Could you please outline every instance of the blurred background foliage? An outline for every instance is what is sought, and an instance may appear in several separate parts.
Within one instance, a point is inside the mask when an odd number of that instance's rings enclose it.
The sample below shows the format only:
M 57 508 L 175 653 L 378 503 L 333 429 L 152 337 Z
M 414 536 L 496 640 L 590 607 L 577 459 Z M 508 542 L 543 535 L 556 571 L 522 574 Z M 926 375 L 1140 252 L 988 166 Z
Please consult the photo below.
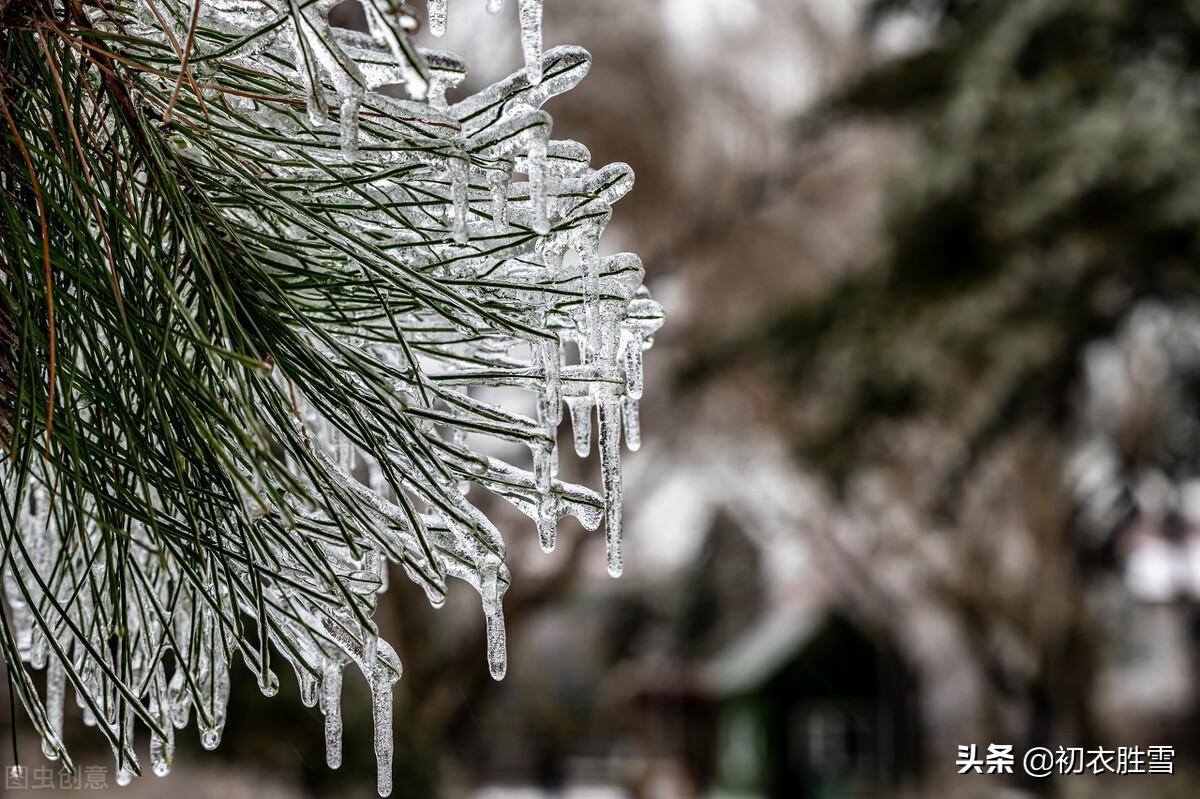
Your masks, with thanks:
M 932 45 L 861 71 L 800 119 L 796 132 L 802 142 L 848 122 L 874 121 L 901 126 L 912 148 L 890 187 L 880 254 L 836 281 L 773 312 L 705 363 L 720 370 L 729 354 L 763 364 L 788 386 L 803 386 L 811 420 L 802 437 L 815 460 L 842 474 L 866 457 L 886 457 L 876 425 L 899 418 L 924 418 L 955 427 L 961 445 L 946 488 L 956 490 L 982 452 L 1017 428 L 1037 425 L 1052 432 L 1063 424 L 1084 347 L 1109 333 L 1142 300 L 1195 294 L 1200 237 L 1197 65 L 1200 4 L 1174 2 L 955 1 L 887 0 L 871 6 L 865 24 L 874 31 L 899 12 L 917 13 L 930 20 Z
M 590 78 L 553 106 L 557 136 L 586 142 L 597 162 L 630 161 L 639 184 L 617 210 L 611 248 L 639 250 L 670 319 L 649 360 L 642 452 L 630 457 L 627 576 L 615 582 L 603 575 L 596 539 L 569 528 L 550 557 L 516 516 L 505 527 L 517 580 L 507 595 L 511 667 L 502 685 L 487 678 L 482 626 L 470 597 L 456 594 L 436 613 L 401 579 L 384 596 L 379 624 L 406 664 L 396 691 L 397 797 L 439 797 L 1186 797 L 1200 792 L 1200 402 L 1200 2 L 1159 0 L 642 0 L 619 5 L 560 0 L 547 4 L 547 43 L 582 43 L 596 58 Z M 293 684 L 269 702 L 245 679 L 237 680 L 225 745 L 214 755 L 185 750 L 169 783 L 141 782 L 125 792 L 190 796 L 370 796 L 373 773 L 365 686 L 346 685 L 347 760 L 338 773 L 324 768 L 318 715 L 299 706 Z M 957 744 L 1033 746 L 1174 745 L 1176 775 L 1052 779 L 955 775 Z M 520 62 L 512 24 L 458 0 L 444 47 L 468 56 L 472 86 L 485 85 Z M 597 463 L 565 477 L 596 481 Z M 19 743 L 31 763 L 35 747 L 27 734 Z

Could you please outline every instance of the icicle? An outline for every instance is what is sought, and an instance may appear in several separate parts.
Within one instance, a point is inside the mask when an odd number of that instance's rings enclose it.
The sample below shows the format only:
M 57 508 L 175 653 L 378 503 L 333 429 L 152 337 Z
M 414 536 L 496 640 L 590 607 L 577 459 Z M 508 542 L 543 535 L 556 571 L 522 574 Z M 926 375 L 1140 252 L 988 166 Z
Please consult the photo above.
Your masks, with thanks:
M 32 668 L 39 670 L 46 668 L 48 657 L 48 645 L 45 638 L 40 629 L 34 628 L 31 632 L 31 646 L 28 655 L 28 660 Z
M 362 640 L 362 657 L 364 661 L 369 663 L 375 661 L 379 642 L 379 638 L 377 629 L 363 629 Z
M 500 170 L 495 170 L 489 173 L 489 177 L 491 192 L 491 213 L 494 231 L 504 231 L 507 226 L 508 187 L 510 176 L 507 172 Z
M 374 745 L 377 764 L 377 790 L 380 797 L 388 797 L 392 791 L 393 749 L 393 726 L 392 685 L 395 678 L 382 667 L 377 667 L 371 681 L 373 722 L 374 728 Z
M 546 180 L 546 165 L 547 145 L 545 140 L 539 137 L 533 140 L 527 158 L 527 169 L 529 178 L 530 198 L 532 206 L 534 231 L 540 235 L 545 235 L 551 230 L 547 215 Z
M 300 697 L 303 705 L 307 707 L 313 707 L 317 704 L 318 698 L 318 683 L 316 678 L 312 674 L 305 670 L 298 673 L 298 681 Z
M 444 35 L 446 31 L 447 13 L 447 0 L 427 0 L 428 12 L 429 32 L 436 37 L 440 37 Z
M 273 697 L 278 693 L 279 687 L 279 678 L 271 669 L 267 668 L 260 673 L 259 680 L 259 687 L 262 694 L 266 697 Z
M 480 568 L 480 589 L 486 625 L 487 652 L 490 674 L 496 680 L 501 680 L 505 675 L 507 666 L 506 657 L 506 641 L 505 626 L 498 582 L 498 568 L 496 564 L 489 563 Z
M 566 400 L 572 422 L 574 449 L 576 454 L 580 457 L 585 457 L 589 454 L 591 447 L 591 420 L 593 403 L 591 396 L 582 396 L 580 397 L 567 397 Z
M 63 739 L 63 725 L 65 690 L 65 672 L 63 664 L 57 656 L 50 656 L 46 674 L 46 696 L 45 707 L 48 726 L 56 737 L 57 741 L 52 742 L 46 739 L 42 740 L 42 750 L 45 757 L 50 760 L 56 760 L 60 757 L 59 744 Z
M 519 13 L 522 45 L 525 61 L 527 76 L 530 84 L 535 86 L 541 83 L 542 77 L 542 0 L 519 0 Z
M 562 403 L 560 377 L 561 364 L 559 343 L 557 339 L 544 339 L 538 345 L 538 361 L 543 373 L 543 390 L 539 397 L 538 411 L 539 421 L 551 442 L 538 444 L 534 449 L 534 463 L 535 485 L 539 495 L 538 523 L 539 543 L 544 551 L 551 552 L 555 546 L 558 515 L 557 501 L 552 492 L 554 475 L 557 469 L 557 449 L 556 442 L 557 430 L 562 418 Z
M 599 421 L 600 455 L 606 511 L 606 533 L 608 572 L 612 577 L 619 577 L 622 572 L 621 533 L 621 487 L 620 446 L 621 402 L 619 398 L 605 397 L 599 405 Z
M 540 442 L 533 446 L 535 486 L 539 496 L 538 529 L 540 546 L 548 553 L 555 547 L 557 519 L 556 506 L 552 493 L 553 469 L 553 460 L 555 456 L 555 447 L 551 444 Z
M 586 350 L 591 361 L 600 350 L 600 324 L 599 315 L 600 285 L 599 274 L 600 270 L 599 237 L 597 232 L 592 231 L 578 239 L 578 248 L 583 267 L 582 280 L 585 320 Z
M 468 163 L 465 158 L 451 158 L 451 181 L 453 225 L 452 234 L 455 241 L 461 244 L 469 242 L 469 234 L 468 221 L 469 213 L 468 192 L 469 170 Z
M 626 443 L 630 450 L 637 451 L 640 447 L 640 425 L 638 407 L 638 402 L 643 393 L 643 337 L 639 331 L 631 335 L 626 333 L 628 337 L 623 343 L 624 367 L 626 383 L 625 395 L 623 399 L 624 425 Z
M 189 598 L 183 597 L 173 619 L 169 623 L 173 625 L 176 644 L 175 658 L 176 662 L 174 671 L 168 684 L 165 699 L 167 712 L 172 725 L 177 729 L 185 729 L 189 722 L 191 700 L 186 682 L 185 664 L 189 661 L 189 655 L 191 651 L 192 617 L 191 603 Z
M 544 421 L 548 433 L 553 437 L 554 431 L 562 421 L 561 384 L 561 368 L 560 345 L 558 339 L 543 339 L 540 343 L 540 363 L 544 376 Z
M 213 750 L 219 745 L 224 726 L 229 692 L 229 677 L 228 666 L 220 650 L 220 645 L 215 640 L 210 644 L 214 651 L 210 655 L 205 653 L 205 657 L 211 657 L 210 671 L 207 685 L 209 694 L 206 698 L 206 708 L 212 725 L 201 731 L 201 746 L 208 750 Z M 210 622 L 210 636 L 211 626 L 215 622 Z
M 344 99 L 341 106 L 340 125 L 340 144 L 343 157 L 348 161 L 357 161 L 358 151 L 359 123 L 359 114 L 361 103 L 361 97 L 352 96 Z
M 151 730 L 149 749 L 152 772 L 159 777 L 164 777 L 169 774 L 174 755 L 174 729 L 170 716 L 170 701 L 168 697 L 167 682 L 163 665 L 160 663 L 155 667 L 149 709 L 151 714 L 165 733 L 165 737 Z
M 169 712 L 172 724 L 177 729 L 183 729 L 188 726 L 191 706 L 191 698 L 185 688 L 185 673 L 182 667 L 178 666 L 172 677 L 168 690 L 169 703 Z M 186 658 L 186 651 L 181 657 Z
M 625 438 L 627 447 L 632 451 L 636 451 L 640 449 L 641 440 L 640 435 L 640 425 L 638 400 L 630 396 L 626 396 L 623 400 Z
M 328 766 L 333 769 L 339 768 L 342 762 L 342 720 L 341 715 L 342 665 L 329 659 L 326 663 L 321 688 L 321 708 L 325 716 L 326 757 Z
M 170 725 L 165 727 L 168 737 L 164 739 L 156 733 L 151 733 L 150 748 L 150 760 L 153 773 L 159 777 L 164 777 L 169 775 L 173 758 L 173 735 Z
M 539 544 L 543 551 L 548 553 L 553 551 L 556 545 L 557 533 L 557 504 L 552 495 L 542 495 L 539 506 L 538 526 Z
M 539 544 L 544 552 L 552 552 L 556 545 L 557 531 L 557 502 L 552 494 L 546 492 L 540 496 L 537 521 L 539 540 Z
M 643 392 L 643 348 L 641 336 L 639 335 L 626 342 L 624 349 L 625 361 L 626 391 L 629 397 L 636 399 L 641 399 Z
M 135 724 L 135 714 L 131 704 L 126 704 L 124 720 L 123 748 L 114 747 L 118 769 L 115 778 L 116 784 L 123 787 L 130 784 L 135 772 L 139 767 L 133 748 Z
M 550 492 L 552 480 L 552 466 L 551 461 L 553 448 L 551 444 L 539 440 L 531 445 L 533 457 L 536 490 L 543 495 Z
M 503 9 L 503 0 L 487 0 L 486 9 L 489 14 L 497 14 Z

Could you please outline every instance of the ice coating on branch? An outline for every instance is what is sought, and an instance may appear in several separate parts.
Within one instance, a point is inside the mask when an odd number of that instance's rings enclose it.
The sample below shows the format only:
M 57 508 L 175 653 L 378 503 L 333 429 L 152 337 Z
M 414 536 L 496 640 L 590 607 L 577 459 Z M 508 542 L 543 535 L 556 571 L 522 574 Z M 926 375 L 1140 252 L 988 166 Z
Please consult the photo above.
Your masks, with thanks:
M 322 677 L 320 706 L 325 718 L 326 764 L 332 769 L 340 768 L 342 760 L 342 724 L 341 713 L 342 665 L 333 659 L 324 664 L 325 669 Z
M 444 111 L 448 107 L 446 97 L 447 90 L 456 86 L 465 78 L 467 71 L 466 65 L 454 54 L 442 51 L 422 49 L 420 53 L 428 65 L 430 77 L 428 88 L 427 99 L 431 107 Z
M 591 449 L 591 420 L 593 405 L 592 399 L 589 395 L 580 397 L 571 397 L 566 400 L 570 411 L 573 433 L 574 450 L 579 457 L 586 457 Z
M 465 161 L 455 159 L 451 168 L 452 211 L 453 219 L 453 237 L 456 242 L 464 245 L 469 239 L 469 233 L 468 177 L 468 166 Z
M 374 744 L 377 763 L 377 790 L 381 797 L 388 797 L 392 792 L 393 717 L 391 688 L 396 678 L 381 668 L 377 668 L 370 681 L 372 700 L 372 712 L 374 732 Z
M 506 640 L 504 619 L 500 604 L 501 589 L 499 585 L 498 564 L 489 563 L 482 570 L 479 589 L 483 599 L 487 644 L 487 656 L 489 668 L 492 677 L 497 680 L 503 679 L 507 670 L 506 657 Z
M 623 569 L 621 545 L 621 510 L 622 480 L 619 449 L 620 441 L 621 399 L 614 397 L 604 397 L 599 406 L 599 435 L 600 455 L 606 512 L 605 520 L 606 530 L 607 570 L 612 577 L 619 577 Z
M 65 675 L 61 661 L 56 657 L 50 657 L 46 675 L 46 696 L 45 703 L 48 725 L 60 741 L 62 737 L 63 727 Z M 57 760 L 59 756 L 58 746 L 53 740 L 45 739 L 42 743 L 43 755 L 50 760 Z
M 80 676 L 75 696 L 85 724 L 96 727 L 111 744 L 122 782 L 142 774 L 133 746 L 135 728 L 149 730 L 149 767 L 159 777 L 172 770 L 176 732 L 194 723 L 203 748 L 218 747 L 224 730 L 233 661 L 241 661 L 269 696 L 294 672 L 302 701 L 322 712 L 328 766 L 342 765 L 342 673 L 352 663 L 370 685 L 380 795 L 392 791 L 392 687 L 401 676 L 401 662 L 371 621 L 391 563 L 422 587 L 434 608 L 444 604 L 451 578 L 477 590 L 486 627 L 487 669 L 496 680 L 508 670 L 503 596 L 511 581 L 502 534 L 474 504 L 483 491 L 501 497 L 526 517 L 545 551 L 556 545 L 559 519 L 574 515 L 587 531 L 605 527 L 608 572 L 621 573 L 621 445 L 639 446 L 638 402 L 644 390 L 643 355 L 663 321 L 662 309 L 642 286 L 643 266 L 633 253 L 602 254 L 601 238 L 615 204 L 633 185 L 632 171 L 622 163 L 594 167 L 586 146 L 552 138 L 553 121 L 541 106 L 579 83 L 591 67 L 589 54 L 574 46 L 541 51 L 541 2 L 517 0 L 525 68 L 451 105 L 446 92 L 463 81 L 467 68 L 454 54 L 416 48 L 409 39 L 413 21 L 380 0 L 363 0 L 367 33 L 331 27 L 332 0 L 279 6 L 258 0 L 217 0 L 201 4 L 196 53 L 224 52 L 238 70 L 253 70 L 267 99 L 236 97 L 236 118 L 215 102 L 205 115 L 186 102 L 175 108 L 175 122 L 212 131 L 212 146 L 270 160 L 269 178 L 292 186 L 297 210 L 316 209 L 320 236 L 288 214 L 266 209 L 263 222 L 293 237 L 303 255 L 362 290 L 350 307 L 330 310 L 324 297 L 302 283 L 284 286 L 299 315 L 324 314 L 326 336 L 296 326 L 327 363 L 330 376 L 354 387 L 363 400 L 347 408 L 332 407 L 318 385 L 295 385 L 283 362 L 270 373 L 288 424 L 267 446 L 279 450 L 295 485 L 279 486 L 257 471 L 252 452 L 230 472 L 250 513 L 230 513 L 194 530 L 185 514 L 164 514 L 157 529 L 127 520 L 119 532 L 129 548 L 114 558 L 98 528 L 74 531 L 75 547 L 61 547 L 51 473 L 19 487 L 0 457 L 0 487 L 17 527 L 0 578 L 16 651 L 31 668 L 47 669 L 44 696 L 21 684 L 48 758 L 68 758 L 61 745 L 66 672 Z M 561 452 L 588 457 L 595 437 L 599 452 L 598 490 L 559 479 Z M 531 454 L 527 469 L 472 451 L 474 436 L 519 443 Z M 482 388 L 518 389 L 536 398 L 532 416 L 480 398 Z M 151 12 L 128 20 L 128 40 L 170 43 Z M 113 618 L 116 585 L 128 604 L 123 654 L 99 619 Z M 269 154 L 238 129 L 248 121 L 276 134 Z M 189 19 L 191 0 L 155 0 L 169 19 Z M 429 23 L 435 35 L 446 25 L 446 2 L 429 2 Z M 558 446 L 564 416 L 570 416 L 572 445 Z M 282 281 L 295 254 L 278 253 Z M 407 100 L 377 91 L 401 83 Z M 167 75 L 159 87 L 169 97 L 175 82 Z M 77 515 L 99 518 L 101 509 L 85 507 Z

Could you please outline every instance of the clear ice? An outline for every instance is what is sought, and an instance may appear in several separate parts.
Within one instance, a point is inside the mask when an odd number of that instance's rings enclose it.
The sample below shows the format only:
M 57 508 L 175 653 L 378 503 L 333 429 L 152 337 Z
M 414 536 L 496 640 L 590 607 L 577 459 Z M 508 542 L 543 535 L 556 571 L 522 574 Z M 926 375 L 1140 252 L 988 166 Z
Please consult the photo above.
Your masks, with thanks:
M 283 133 L 271 158 L 274 179 L 291 181 L 307 201 L 337 208 L 325 233 L 329 265 L 417 297 L 385 314 L 357 307 L 359 329 L 339 332 L 318 344 L 345 381 L 358 385 L 354 366 L 368 361 L 389 374 L 393 396 L 372 395 L 388 412 L 378 416 L 365 406 L 331 411 L 321 396 L 295 391 L 283 369 L 274 370 L 280 397 L 293 397 L 292 455 L 299 490 L 264 484 L 249 460 L 234 476 L 257 511 L 201 530 L 164 516 L 158 529 L 126 519 L 122 553 L 106 551 L 112 538 L 92 528 L 60 536 L 53 473 L 19 487 L 0 457 L 7 516 L 0 575 L 11 628 L 4 640 L 30 667 L 47 669 L 43 699 L 24 670 L 14 675 L 17 693 L 42 737 L 45 756 L 72 765 L 62 744 L 63 706 L 69 685 L 88 725 L 97 727 L 113 748 L 120 783 L 142 773 L 133 745 L 135 726 L 148 729 L 152 772 L 164 777 L 172 766 L 175 732 L 195 720 L 202 746 L 215 749 L 223 735 L 233 660 L 239 657 L 269 696 L 278 690 L 276 651 L 296 675 L 303 701 L 324 713 L 328 766 L 342 764 L 341 688 L 344 668 L 353 663 L 371 685 L 380 796 L 391 792 L 392 687 L 402 672 L 399 659 L 371 622 L 378 594 L 387 588 L 387 563 L 399 563 L 438 608 L 445 600 L 447 578 L 463 579 L 478 591 L 486 624 L 488 670 L 498 680 L 507 671 L 503 595 L 510 581 L 501 534 L 462 492 L 467 484 L 497 493 L 530 518 L 544 550 L 554 548 L 558 519 L 573 514 L 591 531 L 605 519 L 609 573 L 622 572 L 620 441 L 638 447 L 643 355 L 663 321 L 662 309 L 642 286 L 643 264 L 632 254 L 601 255 L 600 238 L 614 203 L 632 187 L 632 172 L 622 163 L 593 168 L 585 146 L 551 138 L 552 119 L 540 106 L 586 76 L 591 57 L 577 46 L 542 50 L 541 0 L 517 0 L 524 69 L 452 105 L 445 91 L 462 81 L 467 69 L 454 55 L 417 48 L 407 37 L 415 26 L 380 0 L 362 0 L 369 33 L 334 28 L 327 19 L 335 0 L 279 5 L 261 0 L 215 0 L 201 5 L 196 54 L 222 51 L 229 62 L 288 88 L 304 114 L 268 100 L 238 97 L 240 120 Z M 587 457 L 596 427 L 601 492 L 558 480 L 558 433 L 566 403 L 575 454 Z M 532 468 L 527 470 L 471 451 L 468 432 L 527 445 Z M 536 418 L 475 398 L 478 387 L 516 387 L 536 397 Z M 172 36 L 144 8 L 125 21 L 129 36 L 165 44 Z M 354 416 L 369 417 L 388 445 L 368 453 L 355 444 Z M 437 36 L 446 26 L 446 0 L 428 0 L 429 26 Z M 191 0 L 156 0 L 168 19 L 188 20 Z M 174 114 L 181 124 L 208 125 L 183 102 Z M 110 629 L 117 600 L 125 604 L 125 630 Z M 376 91 L 394 83 L 406 87 L 406 100 Z M 229 125 L 225 145 L 252 147 Z M 296 303 L 320 303 L 297 287 Z M 117 635 L 131 656 L 118 656 Z

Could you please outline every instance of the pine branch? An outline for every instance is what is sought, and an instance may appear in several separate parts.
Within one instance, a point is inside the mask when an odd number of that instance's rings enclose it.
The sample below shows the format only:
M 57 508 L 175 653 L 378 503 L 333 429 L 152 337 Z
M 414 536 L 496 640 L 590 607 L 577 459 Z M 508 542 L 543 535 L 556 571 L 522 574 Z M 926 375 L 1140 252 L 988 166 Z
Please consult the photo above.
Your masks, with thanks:
M 470 483 L 513 504 L 536 522 L 544 547 L 554 546 L 556 520 L 570 513 L 592 529 L 606 518 L 611 572 L 620 572 L 620 435 L 635 447 L 643 351 L 661 321 L 661 309 L 639 288 L 643 269 L 635 255 L 598 256 L 599 236 L 633 177 L 624 164 L 593 169 L 581 144 L 550 141 L 551 119 L 538 107 L 585 76 L 589 57 L 577 48 L 527 49 L 526 70 L 452 106 L 444 95 L 466 72 L 456 59 L 409 45 L 404 22 L 364 0 L 372 35 L 335 30 L 325 17 L 333 3 L 237 10 L 170 0 L 141 5 L 72 5 L 0 33 L 9 78 L 0 97 L 13 116 L 5 152 L 21 149 L 26 167 L 4 170 L 0 222 L 18 234 L 0 240 L 1 285 L 15 342 L 7 363 L 11 459 L 0 466 L 5 493 L 0 518 L 6 600 L 14 622 L 0 636 L 18 692 L 51 757 L 63 756 L 61 702 L 67 681 L 116 752 L 120 782 L 140 772 L 132 730 L 149 727 L 154 772 L 170 770 L 174 737 L 194 709 L 204 747 L 220 742 L 233 659 L 239 655 L 268 695 L 279 688 L 274 664 L 282 657 L 295 671 L 304 697 L 325 711 L 330 763 L 340 760 L 340 671 L 353 661 L 372 685 L 381 794 L 390 790 L 390 689 L 401 663 L 370 620 L 388 561 L 400 562 L 436 605 L 445 600 L 447 578 L 465 579 L 482 595 L 492 676 L 506 670 L 501 598 L 510 581 L 501 534 L 462 492 Z M 586 454 L 593 408 L 598 416 L 604 493 L 556 479 L 557 432 L 564 400 L 571 408 L 579 452 Z M 479 436 L 528 449 L 534 468 L 527 471 L 476 451 Z M 521 390 L 537 401 L 532 417 L 480 397 L 494 387 Z M 49 669 L 44 703 L 22 662 Z M 374 90 L 403 82 L 411 99 L 397 100 Z M 578 344 L 584 362 L 565 362 L 567 343 Z M 527 45 L 537 34 L 525 13 Z

